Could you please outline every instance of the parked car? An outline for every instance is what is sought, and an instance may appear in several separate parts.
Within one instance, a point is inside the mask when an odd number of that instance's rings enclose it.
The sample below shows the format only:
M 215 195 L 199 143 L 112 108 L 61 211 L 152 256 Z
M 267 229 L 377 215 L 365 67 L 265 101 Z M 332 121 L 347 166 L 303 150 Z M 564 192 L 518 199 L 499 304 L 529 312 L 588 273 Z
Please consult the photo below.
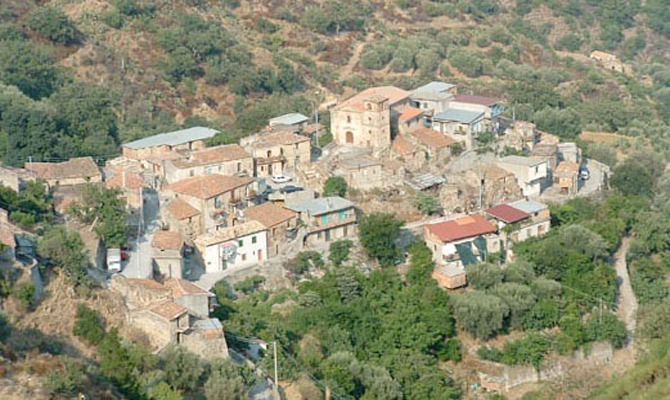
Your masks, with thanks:
M 292 185 L 288 185 L 283 187 L 280 189 L 280 192 L 285 194 L 290 193 L 292 193 L 304 190 L 304 188 Z
M 292 178 L 279 174 L 281 175 L 273 175 L 271 178 L 271 180 L 275 183 L 284 183 L 288 182 L 292 180 Z
M 120 248 L 108 248 L 107 251 L 107 269 L 109 273 L 117 273 L 121 272 L 122 266 L 121 267 L 122 254 Z
M 590 173 L 587 167 L 586 166 L 582 166 L 579 171 L 579 178 L 582 180 L 588 180 L 590 177 Z

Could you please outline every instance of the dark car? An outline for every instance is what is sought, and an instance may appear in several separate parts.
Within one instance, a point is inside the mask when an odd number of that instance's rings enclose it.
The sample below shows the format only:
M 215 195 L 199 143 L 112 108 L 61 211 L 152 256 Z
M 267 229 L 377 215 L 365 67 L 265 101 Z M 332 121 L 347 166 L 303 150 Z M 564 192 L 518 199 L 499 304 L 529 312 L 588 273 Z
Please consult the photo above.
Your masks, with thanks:
M 290 193 L 292 193 L 304 190 L 302 187 L 300 187 L 292 185 L 288 185 L 283 187 L 280 189 L 280 192 L 285 194 Z

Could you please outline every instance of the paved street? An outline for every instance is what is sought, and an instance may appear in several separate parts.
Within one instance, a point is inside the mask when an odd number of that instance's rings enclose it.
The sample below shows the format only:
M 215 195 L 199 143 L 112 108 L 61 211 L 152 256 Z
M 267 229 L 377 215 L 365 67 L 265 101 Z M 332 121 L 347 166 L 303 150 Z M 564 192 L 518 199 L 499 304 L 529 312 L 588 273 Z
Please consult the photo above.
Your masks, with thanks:
M 159 202 L 157 193 L 147 188 L 144 192 L 143 222 L 142 231 L 136 240 L 129 243 L 133 248 L 128 253 L 129 257 L 125 262 L 123 266 L 122 275 L 131 278 L 148 278 L 152 276 L 152 270 L 151 243 L 154 233 L 159 229 L 158 218 Z

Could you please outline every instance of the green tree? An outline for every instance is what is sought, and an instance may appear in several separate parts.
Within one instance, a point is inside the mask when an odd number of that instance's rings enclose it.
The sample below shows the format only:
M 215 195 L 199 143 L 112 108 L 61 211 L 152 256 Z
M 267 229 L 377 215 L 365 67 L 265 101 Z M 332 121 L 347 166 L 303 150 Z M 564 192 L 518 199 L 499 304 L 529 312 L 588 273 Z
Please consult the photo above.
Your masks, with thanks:
M 148 390 L 148 396 L 150 400 L 182 400 L 183 396 L 177 391 L 173 389 L 165 382 L 160 382 Z
M 125 203 L 121 196 L 120 190 L 115 189 L 111 189 L 91 184 L 84 186 L 81 204 L 74 204 L 69 211 L 74 216 L 84 223 L 91 223 L 97 219 L 98 221 L 94 229 L 99 238 L 109 247 L 119 247 L 126 244 L 128 227 L 127 223 L 128 213 L 125 207 Z
M 165 351 L 162 356 L 162 368 L 165 373 L 166 379 L 172 388 L 178 390 L 195 390 L 200 384 L 200 380 L 205 370 L 201 361 L 197 356 L 187 351 L 182 347 L 178 347 L 172 346 Z
M 48 229 L 38 244 L 37 249 L 37 253 L 42 257 L 51 260 L 56 266 L 64 269 L 70 283 L 75 287 L 81 285 L 87 286 L 91 284 L 90 279 L 87 274 L 86 269 L 88 265 L 88 259 L 83 241 L 76 231 L 70 231 L 61 225 L 55 225 Z
M 52 7 L 37 7 L 27 18 L 27 22 L 29 27 L 43 36 L 55 42 L 65 44 L 72 44 L 77 42 L 78 32 L 70 20 L 64 12 L 59 9 Z
M 107 334 L 98 347 L 98 356 L 100 363 L 100 370 L 105 377 L 109 379 L 122 390 L 127 394 L 131 396 L 137 396 L 139 392 L 139 385 L 133 360 L 132 350 L 125 344 L 121 340 L 115 327 Z
M 592 340 L 604 340 L 608 341 L 616 348 L 621 348 L 625 344 L 627 335 L 624 323 L 618 319 L 615 315 L 609 312 L 606 312 L 601 315 L 593 315 L 588 321 L 585 328 L 587 336 Z
M 36 288 L 34 284 L 30 281 L 24 281 L 14 286 L 12 290 L 13 295 L 20 303 L 26 310 L 32 310 L 35 306 L 35 301 L 34 297 Z
M 442 208 L 438 200 L 433 196 L 426 194 L 422 192 L 418 192 L 414 200 L 414 204 L 417 209 L 424 214 L 429 215 L 436 213 Z
M 515 329 L 521 328 L 522 322 L 526 314 L 536 303 L 536 299 L 531 290 L 528 286 L 522 284 L 511 282 L 506 282 L 495 286 L 491 291 L 491 294 L 494 294 L 501 299 L 508 307 L 510 311 L 509 316 L 510 326 Z
M 73 328 L 73 334 L 82 338 L 91 345 L 98 345 L 104 338 L 105 334 L 104 319 L 100 314 L 83 303 L 79 303 L 78 305 L 75 324 Z
M 26 96 L 35 99 L 40 99 L 48 96 L 57 90 L 64 81 L 64 71 L 56 65 L 51 49 L 45 46 L 41 46 L 25 40 L 10 40 L 8 41 L 0 41 L 0 53 L 4 55 L 0 59 L 0 80 L 6 84 L 17 86 Z
M 327 179 L 324 185 L 324 196 L 336 196 L 345 197 L 347 190 L 347 184 L 343 177 L 331 177 Z
M 217 359 L 212 363 L 211 372 L 207 380 L 204 385 L 204 390 L 207 400 L 240 400 L 248 398 L 247 391 L 247 386 L 239 371 L 238 367 L 234 366 L 230 360 Z
M 497 297 L 478 291 L 451 296 L 455 319 L 458 327 L 465 330 L 473 336 L 482 339 L 486 339 L 491 337 L 502 331 L 505 318 L 509 315 L 510 311 L 509 306 Z
M 611 181 L 612 186 L 625 195 L 638 195 L 649 196 L 652 194 L 653 182 L 651 174 L 637 162 L 625 161 L 623 163 L 614 169 Z
M 377 259 L 382 266 L 391 266 L 398 255 L 399 251 L 395 244 L 400 235 L 400 229 L 404 223 L 396 218 L 393 214 L 381 213 L 373 213 L 362 218 L 359 224 L 359 237 L 362 245 L 366 250 L 369 256 Z
M 469 284 L 473 286 L 476 289 L 482 290 L 491 288 L 502 282 L 504 273 L 499 266 L 489 263 L 480 263 L 469 268 L 467 277 Z
M 72 396 L 79 390 L 83 388 L 85 377 L 85 373 L 81 364 L 76 360 L 69 357 L 62 356 L 58 358 L 60 362 L 56 366 L 49 369 L 46 375 L 46 385 L 51 393 Z
M 328 258 L 336 268 L 342 265 L 342 263 L 348 259 L 353 243 L 351 240 L 338 240 L 330 244 L 329 254 Z

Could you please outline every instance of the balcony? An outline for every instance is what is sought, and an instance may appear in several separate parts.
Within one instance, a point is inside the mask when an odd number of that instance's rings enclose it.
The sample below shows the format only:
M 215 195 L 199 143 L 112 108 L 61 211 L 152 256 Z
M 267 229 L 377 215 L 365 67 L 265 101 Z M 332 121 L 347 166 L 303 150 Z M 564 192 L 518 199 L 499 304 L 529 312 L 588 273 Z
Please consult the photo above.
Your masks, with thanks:
M 255 158 L 256 164 L 259 165 L 265 165 L 286 162 L 286 158 L 282 155 L 276 155 L 278 156 L 265 157 L 261 157 Z

